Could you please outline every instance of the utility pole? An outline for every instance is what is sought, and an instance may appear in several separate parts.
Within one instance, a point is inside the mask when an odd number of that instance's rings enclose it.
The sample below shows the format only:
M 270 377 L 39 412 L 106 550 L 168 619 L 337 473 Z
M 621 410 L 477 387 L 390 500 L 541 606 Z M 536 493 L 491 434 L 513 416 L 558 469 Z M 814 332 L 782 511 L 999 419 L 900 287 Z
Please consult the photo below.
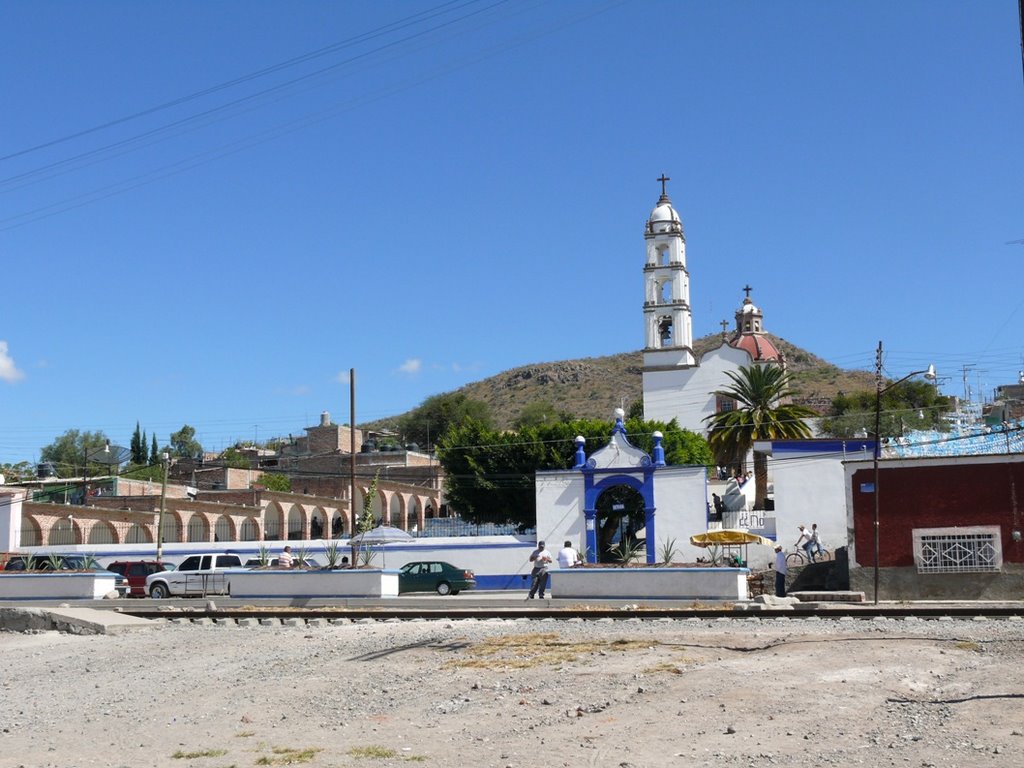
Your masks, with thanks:
M 162 479 L 162 486 L 156 536 L 157 543 L 156 558 L 158 563 L 162 563 L 163 543 L 163 532 L 162 527 L 165 510 L 165 504 L 169 462 L 169 454 L 165 451 L 161 456 L 163 468 Z
M 356 375 L 354 366 L 350 371 L 350 494 L 350 537 L 354 538 L 356 530 L 355 504 L 356 494 L 356 459 L 355 436 L 356 422 L 355 397 Z M 351 568 L 356 568 L 356 546 L 353 542 L 351 546 L 351 560 L 350 564 Z

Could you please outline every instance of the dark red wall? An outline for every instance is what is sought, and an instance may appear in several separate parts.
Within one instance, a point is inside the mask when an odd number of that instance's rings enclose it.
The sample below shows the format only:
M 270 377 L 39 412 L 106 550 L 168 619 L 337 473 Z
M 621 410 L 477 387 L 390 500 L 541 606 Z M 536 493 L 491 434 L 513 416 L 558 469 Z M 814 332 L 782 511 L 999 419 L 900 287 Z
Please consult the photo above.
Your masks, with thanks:
M 1010 532 L 1024 527 L 1024 462 L 972 463 L 951 459 L 949 464 L 925 466 L 906 464 L 895 466 L 883 459 L 879 472 L 879 563 L 880 567 L 914 566 L 912 529 L 986 525 L 998 525 L 1002 530 L 1003 562 L 1024 563 L 1024 542 L 1014 542 Z M 856 555 L 860 566 L 874 565 L 874 493 L 862 491 L 862 485 L 874 483 L 873 467 L 855 471 L 852 477 Z

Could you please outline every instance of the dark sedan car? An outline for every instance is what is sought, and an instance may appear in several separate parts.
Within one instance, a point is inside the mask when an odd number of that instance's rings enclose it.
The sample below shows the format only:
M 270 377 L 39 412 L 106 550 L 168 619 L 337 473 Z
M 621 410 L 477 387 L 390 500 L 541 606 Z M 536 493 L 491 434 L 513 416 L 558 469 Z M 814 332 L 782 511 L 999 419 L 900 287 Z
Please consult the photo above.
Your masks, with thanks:
M 462 569 L 442 561 L 419 561 L 406 564 L 399 570 L 399 593 L 436 591 L 440 595 L 456 595 L 463 590 L 474 589 L 476 585 L 475 574 L 470 570 Z

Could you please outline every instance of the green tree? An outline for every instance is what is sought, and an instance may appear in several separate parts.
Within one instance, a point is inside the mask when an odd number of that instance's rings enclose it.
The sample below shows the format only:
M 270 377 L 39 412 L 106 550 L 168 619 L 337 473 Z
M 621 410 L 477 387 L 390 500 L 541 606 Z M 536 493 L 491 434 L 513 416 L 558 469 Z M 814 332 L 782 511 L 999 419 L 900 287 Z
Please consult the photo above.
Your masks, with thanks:
M 362 511 L 354 525 L 356 535 L 367 533 L 375 527 L 376 523 L 372 510 L 379 483 L 380 471 L 378 468 L 363 498 Z M 351 550 L 351 562 L 353 569 L 358 563 L 358 551 L 361 545 L 353 537 L 350 542 Z M 369 565 L 372 558 L 372 549 L 369 549 L 365 564 Z
M 142 434 L 138 420 L 130 442 L 130 459 L 133 464 L 140 465 L 145 464 L 147 459 L 145 439 Z
M 419 406 L 403 416 L 398 421 L 397 427 L 406 443 L 414 442 L 426 448 L 434 444 L 453 426 L 457 426 L 469 420 L 473 420 L 490 427 L 492 419 L 489 407 L 485 402 L 471 399 L 464 394 L 455 392 L 436 395 L 428 398 Z
M 725 372 L 733 383 L 729 388 L 715 392 L 717 396 L 731 398 L 737 406 L 734 410 L 720 412 L 705 419 L 709 426 L 709 442 L 719 465 L 743 465 L 746 455 L 756 440 L 809 438 L 812 433 L 803 420 L 818 416 L 815 412 L 803 406 L 781 403 L 791 396 L 788 374 L 779 366 L 770 364 L 741 367 L 738 373 Z M 754 452 L 755 508 L 763 510 L 767 489 L 767 455 Z
M 463 518 L 478 523 L 488 522 L 517 525 L 522 530 L 536 524 L 535 484 L 534 473 L 539 470 L 572 468 L 575 461 L 575 437 L 580 434 L 586 438 L 586 452 L 591 453 L 607 445 L 614 425 L 609 421 L 578 419 L 525 427 L 517 432 L 495 430 L 480 422 L 471 419 L 449 430 L 437 445 L 439 459 L 445 471 L 447 499 Z M 676 423 L 630 421 L 625 424 L 630 442 L 649 453 L 653 448 L 653 432 L 662 431 L 667 463 L 709 465 L 712 454 L 703 438 L 680 429 Z
M 32 464 L 26 461 L 14 463 L 6 463 L 0 464 L 0 475 L 4 476 L 4 481 L 9 484 L 16 484 L 23 481 L 31 480 L 35 478 L 35 469 Z
M 155 465 L 160 463 L 160 453 L 158 447 L 156 435 L 152 435 L 152 441 L 149 459 L 149 464 Z
M 109 470 L 109 466 L 90 461 L 86 465 L 86 455 L 101 449 L 110 442 L 103 431 L 89 432 L 82 432 L 72 429 L 66 432 L 41 450 L 41 459 L 53 463 L 59 477 L 67 477 L 104 474 Z
M 236 445 L 223 451 L 219 458 L 225 466 L 230 468 L 247 469 L 251 468 L 252 463 L 248 457 L 242 453 Z
M 273 473 L 264 473 L 253 485 L 259 485 L 270 491 L 288 492 L 292 492 L 292 486 L 291 479 L 287 476 L 283 474 Z
M 203 453 L 202 445 L 195 438 L 195 428 L 186 424 L 179 430 L 171 434 L 170 439 L 170 452 L 172 456 L 183 458 L 201 458 Z
M 882 437 L 893 437 L 901 435 L 908 430 L 931 429 L 944 431 L 949 429 L 943 417 L 952 407 L 950 398 L 940 395 L 932 384 L 921 381 L 909 380 L 898 384 L 882 394 L 880 401 L 881 414 L 879 429 Z M 832 412 L 822 423 L 822 433 L 834 437 L 851 437 L 861 435 L 873 435 L 875 428 L 876 391 L 866 390 L 849 394 L 841 393 L 832 400 Z

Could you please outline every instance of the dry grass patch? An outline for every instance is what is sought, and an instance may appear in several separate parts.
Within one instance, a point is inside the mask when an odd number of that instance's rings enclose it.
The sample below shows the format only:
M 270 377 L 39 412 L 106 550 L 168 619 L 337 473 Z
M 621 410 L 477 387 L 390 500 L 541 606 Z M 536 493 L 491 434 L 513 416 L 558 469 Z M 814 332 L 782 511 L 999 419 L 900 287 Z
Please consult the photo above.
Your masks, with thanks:
M 206 757 L 219 757 L 227 754 L 227 750 L 223 749 L 208 749 L 206 750 L 188 752 L 179 750 L 172 754 L 172 758 L 177 759 L 194 759 Z
M 455 660 L 448 664 L 452 666 L 470 668 L 513 668 L 520 669 L 538 666 L 575 662 L 585 655 L 611 651 L 623 651 L 652 648 L 659 643 L 648 640 L 619 639 L 612 641 L 564 641 L 555 633 L 532 633 L 516 635 L 505 635 L 488 638 L 468 648 L 466 652 L 471 658 Z
M 306 763 L 310 762 L 323 749 L 317 748 L 298 749 L 283 747 L 275 747 L 271 749 L 272 756 L 262 756 L 256 761 L 256 765 L 274 766 L 281 765 L 290 765 Z
M 396 757 L 398 753 L 394 749 L 376 745 L 354 747 L 348 750 L 348 754 L 353 757 L 359 759 L 388 759 Z
M 982 647 L 980 643 L 973 641 L 958 641 L 953 646 L 959 649 L 967 651 L 980 652 L 982 651 Z

